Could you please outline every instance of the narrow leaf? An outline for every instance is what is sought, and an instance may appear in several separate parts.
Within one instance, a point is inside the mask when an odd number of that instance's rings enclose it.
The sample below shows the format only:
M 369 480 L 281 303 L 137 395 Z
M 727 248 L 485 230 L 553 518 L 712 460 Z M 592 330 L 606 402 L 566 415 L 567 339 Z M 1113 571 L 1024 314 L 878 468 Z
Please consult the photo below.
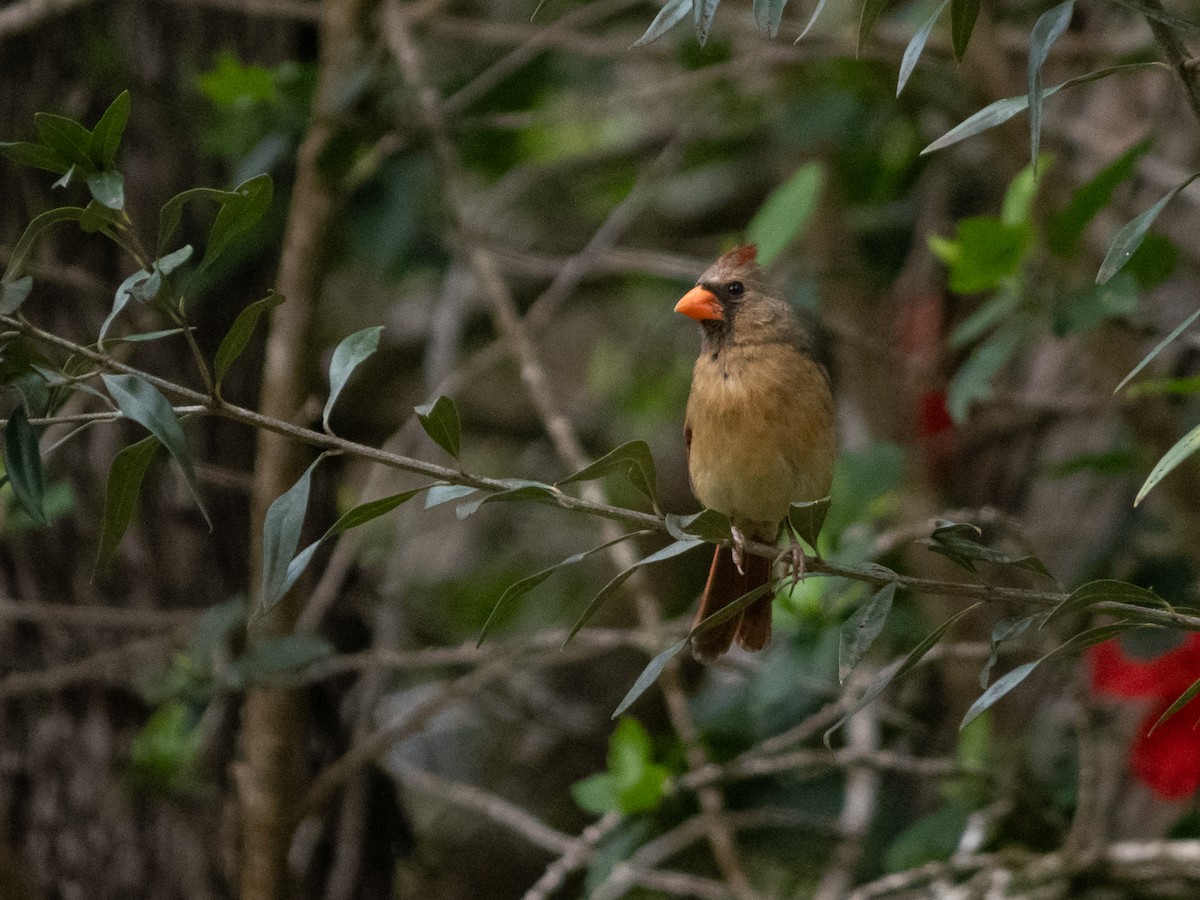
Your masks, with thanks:
M 981 601 L 962 610 L 944 622 L 914 647 L 907 656 L 883 669 L 854 705 L 835 723 L 824 734 L 823 739 L 826 747 L 831 747 L 831 735 L 851 717 L 870 703 L 892 683 L 910 672 L 920 661 L 958 621 L 985 604 Z
M 802 166 L 784 183 L 768 196 L 747 227 L 747 240 L 757 246 L 759 263 L 764 266 L 768 265 L 801 234 L 815 211 L 824 183 L 824 170 L 820 162 L 809 162 Z
M 897 84 L 896 96 L 899 97 L 916 66 L 935 24 L 951 1 L 944 0 L 920 27 L 909 42 L 902 57 Z
M 414 408 L 420 423 L 428 436 L 448 453 L 457 460 L 460 454 L 461 444 L 461 424 L 456 406 L 452 400 L 442 395 L 431 402 Z
M 968 710 L 960 724 L 960 731 L 978 716 L 1024 680 L 1038 665 L 1039 665 L 1041 659 L 1018 666 L 999 678 L 986 690 L 976 700 Z
M 1062 617 L 1066 614 L 1083 610 L 1102 602 L 1116 602 L 1134 605 L 1161 608 L 1169 608 L 1167 602 L 1150 591 L 1129 583 L 1108 579 L 1101 579 L 1084 584 L 1077 588 L 1059 603 L 1046 615 L 1043 626 Z
M 103 323 L 99 332 L 98 341 L 103 342 L 111 326 L 117 317 L 123 310 L 133 296 L 134 289 L 151 278 L 151 272 L 139 270 L 126 278 L 117 289 L 114 296 L 114 302 L 111 310 Z
M 688 638 L 692 640 L 701 635 L 718 627 L 742 614 L 745 609 L 753 603 L 776 590 L 778 579 L 773 579 L 765 584 L 761 585 L 742 595 L 705 618 L 694 626 L 689 633 Z
M 310 465 L 293 486 L 273 501 L 264 517 L 263 528 L 263 565 L 261 579 L 261 594 L 259 609 L 263 612 L 270 610 L 284 595 L 289 565 L 296 554 L 307 510 L 313 472 L 327 454 L 321 454 Z
M 808 22 L 797 38 L 793 43 L 797 44 L 805 37 L 815 24 L 824 8 L 828 0 L 819 0 Z
M 1144 139 L 1131 147 L 1115 160 L 1106 165 L 1073 193 L 1067 206 L 1051 217 L 1047 231 L 1047 244 L 1054 253 L 1061 256 L 1071 256 L 1076 252 L 1085 229 L 1098 213 L 1110 203 L 1115 188 L 1133 175 L 1137 162 L 1152 146 L 1150 139 Z
M 687 540 L 695 538 L 714 543 L 730 540 L 731 530 L 729 519 L 715 510 L 705 509 L 698 513 L 682 516 L 675 514 L 667 514 L 664 520 L 668 533 L 678 540 Z
M 219 346 L 214 359 L 215 392 L 219 398 L 223 379 L 229 369 L 244 351 L 261 316 L 284 301 L 284 296 L 271 289 L 267 296 L 250 304 L 240 312 Z
M 63 174 L 69 169 L 71 164 L 65 160 L 55 151 L 51 148 L 39 143 L 23 142 L 0 142 L 0 154 L 19 164 L 49 171 L 59 175 Z
M 770 39 L 777 36 L 782 16 L 787 0 L 754 0 L 753 7 L 758 26 Z
M 1123 226 L 1114 238 L 1096 276 L 1096 283 L 1103 284 L 1113 277 L 1128 261 L 1144 240 L 1150 227 L 1171 200 L 1200 176 L 1199 172 L 1189 177 L 1145 211 Z
M 999 649 L 1001 644 L 1018 638 L 1026 632 L 1031 625 L 1045 618 L 1044 614 L 1035 614 L 1020 618 L 1009 618 L 1003 619 L 994 626 L 991 634 L 989 658 L 981 670 L 979 678 L 981 690 L 987 689 L 991 670 L 997 662 Z
M 861 11 L 856 48 L 856 57 L 860 55 L 863 46 L 869 37 L 879 17 L 889 4 L 891 0 L 865 0 Z
M 839 643 L 839 683 L 843 683 L 852 671 L 859 663 L 881 633 L 891 609 L 896 591 L 896 583 L 890 583 L 883 587 L 857 609 L 842 625 Z
M 1155 358 L 1162 350 L 1176 339 L 1200 317 L 1200 308 L 1188 317 L 1174 329 L 1124 377 L 1114 390 L 1114 394 L 1118 392 L 1123 388 Z
M 1146 736 L 1153 734 L 1156 729 L 1180 710 L 1200 693 L 1200 679 L 1197 679 L 1167 708 L 1148 731 Z
M 1196 451 L 1200 444 L 1200 425 L 1190 431 L 1168 450 L 1153 468 L 1134 500 L 1135 508 L 1159 482 Z
M 1042 93 L 1042 69 L 1052 47 L 1069 25 L 1073 12 L 1073 0 L 1065 0 L 1043 13 L 1038 19 L 1030 33 L 1028 65 L 1028 104 L 1030 117 L 1031 161 L 1036 172 L 1040 148 L 1043 91 Z
M 116 454 L 110 467 L 106 487 L 102 526 L 94 573 L 109 565 L 134 514 L 144 477 L 150 463 L 161 444 L 153 434 L 125 448 Z
M 648 497 L 652 503 L 656 503 L 656 470 L 651 451 L 645 441 L 635 440 L 621 445 L 567 478 L 557 482 L 559 486 L 575 482 L 595 480 L 615 470 L 624 471 L 635 488 Z
M 1020 322 L 1013 320 L 1000 327 L 985 342 L 975 349 L 955 375 L 949 387 L 947 398 L 947 408 L 953 420 L 958 423 L 965 421 L 973 402 L 986 396 L 990 391 L 992 381 L 1018 350 L 1024 329 Z
M 672 658 L 679 654 L 688 644 L 689 638 L 685 638 L 660 653 L 648 664 L 610 717 L 615 720 L 630 708 L 635 701 L 655 682 Z
M 923 149 L 921 156 L 944 148 L 1007 121 L 1029 107 L 1029 95 L 999 100 L 980 110 Z M 1125 64 L 1109 67 L 1079 76 L 1062 83 L 1040 91 L 1039 96 L 1043 101 L 1060 90 L 1105 78 L 1111 75 L 1161 67 L 1159 62 Z
M 12 315 L 21 307 L 31 292 L 33 284 L 32 276 L 26 275 L 14 280 L 0 280 L 0 315 Z
M 721 0 L 694 0 L 693 10 L 697 41 L 701 47 L 705 46 L 718 5 Z
M 468 496 L 478 489 L 466 485 L 450 484 L 439 484 L 430 487 L 427 493 L 424 508 L 427 509 Z
M 146 381 L 131 375 L 105 375 L 101 376 L 106 388 L 122 413 L 127 417 L 147 428 L 167 449 L 182 471 L 195 501 L 211 530 L 212 524 L 201 498 L 194 468 L 181 425 L 169 401 L 155 388 Z
M 116 155 L 130 114 L 130 96 L 127 89 L 117 96 L 107 109 L 93 129 L 89 146 L 89 155 L 96 168 L 102 170 L 110 170 L 114 168 Z
M 340 342 L 333 354 L 330 365 L 330 392 L 324 408 L 322 419 L 324 430 L 329 431 L 329 417 L 336 402 L 349 377 L 357 367 L 377 350 L 382 326 L 373 326 L 349 335 Z
M 519 580 L 508 587 L 497 601 L 482 628 L 475 646 L 480 647 L 502 616 L 511 606 L 546 580 L 555 572 L 564 567 L 576 564 L 597 553 L 632 538 L 646 535 L 651 532 L 639 531 L 626 534 L 583 552 L 574 554 L 551 566 Z
M 951 0 L 951 29 L 953 49 L 956 58 L 960 63 L 963 59 L 977 18 L 980 6 L 980 0 Z
M 77 121 L 65 117 L 47 113 L 36 113 L 34 117 L 35 126 L 44 144 L 52 149 L 67 161 L 83 170 L 86 175 L 95 169 L 90 156 L 91 132 Z
M 80 207 L 61 207 L 44 212 L 31 220 L 10 254 L 3 278 L 5 282 L 15 281 L 22 273 L 33 247 L 43 231 L 56 224 L 66 221 L 79 221 L 85 211 Z
M 495 502 L 515 502 L 530 501 L 558 505 L 563 498 L 563 494 L 551 485 L 533 481 L 529 481 L 504 490 L 491 493 L 462 503 L 456 509 L 456 518 L 463 520 L 473 514 L 483 505 Z M 510 481 L 520 482 L 520 479 L 511 479 Z
M 692 11 L 693 0 L 668 0 L 655 17 L 643 35 L 632 45 L 630 49 L 646 45 L 656 40 L 677 24 Z
M 677 541 L 644 558 L 618 574 L 605 585 L 589 604 L 571 629 L 563 645 L 570 641 L 611 595 L 638 569 L 644 566 L 663 561 L 691 550 L 703 544 L 699 539 L 684 541 Z
M 262 174 L 243 182 L 232 192 L 234 196 L 222 204 L 212 226 L 201 267 L 205 268 L 218 258 L 232 242 L 246 233 L 259 221 L 270 205 L 273 194 L 272 181 L 268 175 Z
M 36 524 L 44 526 L 48 524 L 44 510 L 44 477 L 37 432 L 29 422 L 24 406 L 18 406 L 9 416 L 5 429 L 4 461 L 6 474 L 14 495 L 20 506 Z

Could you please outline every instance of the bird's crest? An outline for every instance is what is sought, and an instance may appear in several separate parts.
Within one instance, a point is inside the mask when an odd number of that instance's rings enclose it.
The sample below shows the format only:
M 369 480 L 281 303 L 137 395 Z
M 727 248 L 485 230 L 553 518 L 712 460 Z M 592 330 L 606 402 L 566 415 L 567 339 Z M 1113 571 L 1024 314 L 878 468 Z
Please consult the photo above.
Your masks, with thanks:
M 722 263 L 727 263 L 737 267 L 743 267 L 755 264 L 757 261 L 757 246 L 754 244 L 745 244 L 736 247 L 724 254 L 721 260 Z

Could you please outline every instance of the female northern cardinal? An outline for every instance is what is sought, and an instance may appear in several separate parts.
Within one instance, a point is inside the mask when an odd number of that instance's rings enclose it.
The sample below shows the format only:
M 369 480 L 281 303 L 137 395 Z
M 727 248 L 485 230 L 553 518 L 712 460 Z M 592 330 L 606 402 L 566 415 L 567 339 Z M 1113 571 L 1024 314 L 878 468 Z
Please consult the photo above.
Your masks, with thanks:
M 774 544 L 791 502 L 820 500 L 829 493 L 836 447 L 833 401 L 828 373 L 813 356 L 810 336 L 793 309 L 766 289 L 753 245 L 745 245 L 723 254 L 674 308 L 702 325 L 703 335 L 686 412 L 685 434 L 690 478 L 694 494 L 707 507 L 725 514 L 732 523 L 733 550 L 717 546 L 696 618 L 696 623 L 770 580 L 772 561 L 743 551 L 747 538 Z M 747 607 L 738 617 L 693 639 L 693 656 L 708 662 L 727 651 L 734 637 L 747 650 L 760 650 L 770 638 L 772 597 L 768 594 Z M 797 575 L 803 570 L 803 553 L 789 527 Z

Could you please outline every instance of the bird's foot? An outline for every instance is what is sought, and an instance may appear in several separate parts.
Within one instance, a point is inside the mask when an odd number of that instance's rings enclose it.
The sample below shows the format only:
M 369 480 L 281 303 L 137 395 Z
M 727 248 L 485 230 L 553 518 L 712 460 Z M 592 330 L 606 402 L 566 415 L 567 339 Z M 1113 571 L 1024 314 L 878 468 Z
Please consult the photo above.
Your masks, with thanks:
M 789 547 L 783 550 L 776 558 L 776 562 L 786 559 L 791 581 L 791 587 L 794 589 L 805 575 L 807 566 L 807 557 L 802 545 L 791 529 L 787 528 L 789 540 Z
M 746 574 L 745 565 L 745 551 L 746 537 L 736 525 L 731 525 L 732 544 L 731 548 L 733 561 L 739 573 L 744 576 Z

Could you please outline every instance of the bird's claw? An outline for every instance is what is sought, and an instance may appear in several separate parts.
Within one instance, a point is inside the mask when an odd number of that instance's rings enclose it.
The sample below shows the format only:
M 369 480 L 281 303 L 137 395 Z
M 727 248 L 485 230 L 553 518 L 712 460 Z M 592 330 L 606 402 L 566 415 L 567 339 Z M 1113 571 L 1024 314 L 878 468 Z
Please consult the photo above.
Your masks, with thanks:
M 740 574 L 744 576 L 746 574 L 745 565 L 745 549 L 746 537 L 735 525 L 731 525 L 732 546 L 731 547 L 732 556 L 735 566 Z
M 777 562 L 786 559 L 791 581 L 791 588 L 794 589 L 799 583 L 806 573 L 807 563 L 807 557 L 802 545 L 793 533 L 788 528 L 789 547 L 783 550 L 776 559 Z

